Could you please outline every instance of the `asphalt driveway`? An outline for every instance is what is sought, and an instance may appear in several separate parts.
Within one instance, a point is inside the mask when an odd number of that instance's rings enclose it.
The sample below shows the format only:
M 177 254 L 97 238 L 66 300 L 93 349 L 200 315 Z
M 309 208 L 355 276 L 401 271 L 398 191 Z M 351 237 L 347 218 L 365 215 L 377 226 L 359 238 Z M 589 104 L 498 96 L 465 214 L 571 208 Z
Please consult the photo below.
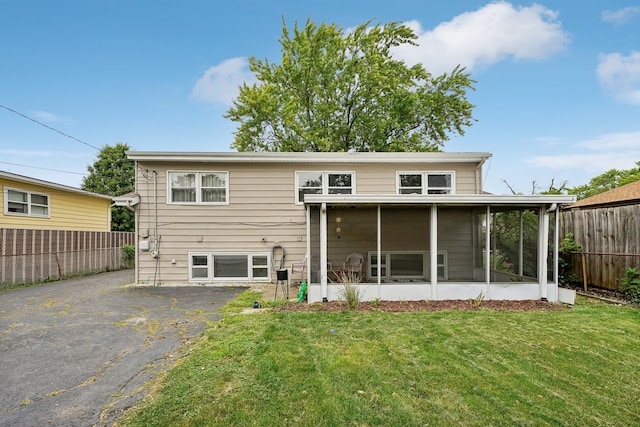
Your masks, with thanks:
M 146 395 L 148 382 L 167 369 L 182 355 L 187 345 L 203 333 L 207 322 L 220 320 L 218 309 L 246 288 L 178 287 L 138 287 L 126 286 L 134 281 L 132 270 L 124 270 L 8 291 L 0 293 L 0 426 L 110 426 L 126 410 Z

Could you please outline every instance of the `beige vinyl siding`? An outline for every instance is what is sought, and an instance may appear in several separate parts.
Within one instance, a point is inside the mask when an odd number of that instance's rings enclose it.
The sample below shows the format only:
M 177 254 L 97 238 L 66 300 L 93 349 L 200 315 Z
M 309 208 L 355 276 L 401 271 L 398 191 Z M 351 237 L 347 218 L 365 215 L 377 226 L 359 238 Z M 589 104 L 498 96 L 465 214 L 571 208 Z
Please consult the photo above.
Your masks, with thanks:
M 454 172 L 455 176 L 455 194 L 476 194 L 476 164 L 458 163 L 426 164 L 418 163 L 409 163 L 403 164 L 391 163 L 389 164 L 378 164 L 358 165 L 352 169 L 356 171 L 357 194 L 396 194 L 397 187 L 396 177 L 396 173 L 408 171 L 414 172 L 418 171 L 425 172 Z
M 476 165 L 463 163 L 436 164 L 406 163 L 367 164 L 363 163 L 318 164 L 310 163 L 212 163 L 182 162 L 170 163 L 138 162 L 137 189 L 141 201 L 137 208 L 139 240 L 148 240 L 153 251 L 156 208 L 154 204 L 153 181 L 146 178 L 141 171 L 147 171 L 149 178 L 154 170 L 157 174 L 157 226 L 159 241 L 159 258 L 152 258 L 151 251 L 138 253 L 138 282 L 185 283 L 189 281 L 189 253 L 270 253 L 274 245 L 281 244 L 286 253 L 286 268 L 294 261 L 302 261 L 306 252 L 306 215 L 304 205 L 295 205 L 296 187 L 295 173 L 301 171 L 354 172 L 355 194 L 396 194 L 396 172 L 408 170 L 435 171 L 455 171 L 457 194 L 471 194 L 475 192 Z M 229 186 L 228 205 L 191 205 L 167 204 L 167 171 L 228 172 Z M 366 251 L 376 249 L 376 211 L 357 209 L 359 217 L 351 219 L 346 217 L 342 225 L 341 252 L 332 253 L 330 261 L 339 268 L 349 252 L 360 252 L 366 257 Z M 329 246 L 335 238 L 335 217 L 329 217 Z M 424 229 L 428 230 L 428 210 L 426 215 L 415 219 L 421 222 L 427 221 Z M 390 236 L 399 236 L 391 227 L 387 227 Z M 428 245 L 428 231 L 425 230 L 423 243 Z M 403 233 L 416 233 L 409 226 Z M 349 241 L 356 234 L 360 234 L 359 240 Z M 409 249 L 397 242 L 398 248 Z M 403 222 L 411 224 L 413 217 Z M 391 243 L 387 251 L 396 246 Z M 362 235 L 367 236 L 363 242 Z
M 304 206 L 296 206 L 293 202 L 295 195 L 295 169 L 284 170 L 278 165 L 253 164 L 239 165 L 182 164 L 178 166 L 165 164 L 161 165 L 141 165 L 143 169 L 156 170 L 158 179 L 158 233 L 160 237 L 159 258 L 155 259 L 145 252 L 139 254 L 139 282 L 147 282 L 154 279 L 161 282 L 187 282 L 189 278 L 189 253 L 271 253 L 273 246 L 279 244 L 284 247 L 286 254 L 286 266 L 289 267 L 291 262 L 301 260 L 306 252 L 306 219 Z M 167 204 L 167 170 L 216 171 L 229 173 L 229 205 L 187 205 Z M 152 183 L 138 175 L 138 187 L 141 200 L 138 210 L 138 229 L 142 235 L 149 234 L 149 240 L 153 247 L 154 215 Z M 156 262 L 159 267 L 156 274 Z
M 2 189 L 0 193 L 1 219 L 0 224 L 7 228 L 22 228 L 93 231 L 110 231 L 110 211 L 111 199 L 65 191 L 59 188 L 53 188 L 0 178 L 0 185 Z M 8 187 L 15 190 L 43 194 L 49 196 L 49 217 L 42 217 L 19 215 L 5 215 L 4 189 Z

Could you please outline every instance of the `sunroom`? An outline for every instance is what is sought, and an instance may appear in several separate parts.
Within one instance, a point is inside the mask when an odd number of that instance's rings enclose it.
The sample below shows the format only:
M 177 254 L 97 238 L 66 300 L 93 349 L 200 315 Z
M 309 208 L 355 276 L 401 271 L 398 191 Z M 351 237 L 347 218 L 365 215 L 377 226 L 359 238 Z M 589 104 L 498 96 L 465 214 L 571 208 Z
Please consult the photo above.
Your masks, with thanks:
M 574 196 L 554 195 L 523 196 L 469 195 L 330 195 L 308 194 L 304 200 L 307 216 L 308 302 L 339 300 L 346 283 L 357 287 L 363 300 L 407 300 L 485 299 L 514 300 L 541 299 L 551 301 L 562 299 L 558 286 L 558 206 L 575 201 Z M 363 260 L 355 269 L 346 261 L 354 258 Z

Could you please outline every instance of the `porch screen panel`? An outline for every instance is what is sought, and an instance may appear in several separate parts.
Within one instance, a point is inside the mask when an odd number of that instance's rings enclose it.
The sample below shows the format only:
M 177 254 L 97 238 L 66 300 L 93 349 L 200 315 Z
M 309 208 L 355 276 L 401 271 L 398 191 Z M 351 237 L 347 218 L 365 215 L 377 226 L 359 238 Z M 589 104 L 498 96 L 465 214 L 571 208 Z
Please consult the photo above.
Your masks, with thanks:
M 499 207 L 491 207 L 491 266 L 491 282 L 536 282 L 538 274 L 538 247 L 539 217 L 537 210 L 521 208 Z
M 320 260 L 321 256 L 320 251 L 320 208 L 316 206 L 309 207 L 310 211 L 310 243 L 309 241 L 310 251 L 309 268 L 310 270 L 312 283 L 320 283 Z

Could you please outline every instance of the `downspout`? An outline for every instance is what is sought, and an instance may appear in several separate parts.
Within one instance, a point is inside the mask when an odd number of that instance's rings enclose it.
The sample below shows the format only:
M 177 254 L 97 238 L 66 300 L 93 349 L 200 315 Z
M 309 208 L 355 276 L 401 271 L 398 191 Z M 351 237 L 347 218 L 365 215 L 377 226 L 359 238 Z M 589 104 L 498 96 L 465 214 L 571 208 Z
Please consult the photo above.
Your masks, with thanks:
M 134 240 L 135 248 L 136 248 L 134 256 L 134 282 L 136 285 L 139 284 L 139 252 L 138 248 L 139 230 L 139 216 L 136 212 L 134 215 L 134 229 L 135 233 Z M 139 182 L 138 175 L 140 171 L 137 159 L 135 162 L 135 177 L 134 188 L 137 194 L 139 189 Z

